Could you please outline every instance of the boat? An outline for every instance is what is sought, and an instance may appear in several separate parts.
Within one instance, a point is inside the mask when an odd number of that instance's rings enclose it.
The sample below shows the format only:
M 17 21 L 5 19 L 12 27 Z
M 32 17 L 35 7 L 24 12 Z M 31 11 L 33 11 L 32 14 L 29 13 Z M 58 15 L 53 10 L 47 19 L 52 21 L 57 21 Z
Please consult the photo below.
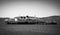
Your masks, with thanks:
M 39 18 L 35 17 L 31 17 L 27 16 L 26 17 L 24 16 L 20 16 L 22 17 L 18 17 L 7 19 L 5 19 L 5 23 L 8 24 L 21 24 L 19 25 L 23 24 L 26 25 L 26 24 L 30 25 L 28 24 L 35 25 L 37 24 L 38 25 L 56 25 L 58 23 L 50 22 L 49 23 L 42 21 L 40 21 Z

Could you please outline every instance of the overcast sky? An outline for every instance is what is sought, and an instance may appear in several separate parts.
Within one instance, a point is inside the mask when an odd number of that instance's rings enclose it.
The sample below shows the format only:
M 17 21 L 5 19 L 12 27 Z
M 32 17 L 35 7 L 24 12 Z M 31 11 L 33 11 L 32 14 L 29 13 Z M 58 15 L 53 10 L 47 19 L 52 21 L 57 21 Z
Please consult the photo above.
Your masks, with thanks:
M 60 15 L 60 8 L 59 3 L 60 5 L 59 1 L 51 0 L 52 1 L 48 0 L 42 0 L 44 1 L 40 0 L 35 0 L 37 1 L 33 0 L 34 1 L 28 0 L 29 1 L 25 0 L 26 1 L 22 0 L 18 0 L 20 1 L 15 0 L 11 1 L 13 0 L 6 1 L 8 0 L 5 1 L 3 0 L 1 1 L 0 2 L 0 17 L 10 17 L 23 16 L 27 16 L 25 15 L 32 16 L 41 17 L 45 17 L 55 15 Z

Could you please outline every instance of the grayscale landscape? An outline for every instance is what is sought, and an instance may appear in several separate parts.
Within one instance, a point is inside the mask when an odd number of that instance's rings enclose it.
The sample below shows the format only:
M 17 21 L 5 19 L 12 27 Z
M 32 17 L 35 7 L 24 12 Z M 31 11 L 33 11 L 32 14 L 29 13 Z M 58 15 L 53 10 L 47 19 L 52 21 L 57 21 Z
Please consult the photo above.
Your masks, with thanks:
M 60 0 L 0 0 L 0 35 L 60 35 Z
M 5 21 L 4 21 L 5 19 L 9 19 L 9 18 L 0 18 L 0 35 L 60 35 L 60 25 L 59 26 L 60 22 L 57 22 L 57 21 L 59 21 L 60 18 L 60 16 L 53 16 L 52 17 L 50 16 L 50 17 L 39 18 L 39 20 L 38 21 L 42 21 L 44 22 L 49 20 L 50 21 L 53 20 L 53 19 L 56 20 L 56 22 L 57 24 L 56 25 L 53 25 L 51 24 L 51 25 L 44 25 L 44 24 L 42 25 L 41 24 L 7 24 L 7 23 L 5 23 Z M 40 19 L 42 19 L 40 20 Z M 49 19 L 48 18 L 49 18 Z M 48 23 L 49 23 L 49 22 Z

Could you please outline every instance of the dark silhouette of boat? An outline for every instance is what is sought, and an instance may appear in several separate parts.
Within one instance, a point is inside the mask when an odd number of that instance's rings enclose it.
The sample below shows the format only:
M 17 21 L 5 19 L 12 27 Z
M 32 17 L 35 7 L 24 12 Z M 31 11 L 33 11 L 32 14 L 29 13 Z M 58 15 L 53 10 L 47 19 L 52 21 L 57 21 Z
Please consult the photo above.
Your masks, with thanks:
M 52 22 L 48 23 L 43 21 L 37 20 L 40 18 L 35 17 L 25 16 L 27 17 L 24 16 L 20 16 L 22 17 L 18 17 L 7 19 L 6 18 L 5 23 L 10 24 L 25 24 L 23 25 L 28 24 L 37 25 L 35 24 L 42 25 L 56 25 L 57 23 Z

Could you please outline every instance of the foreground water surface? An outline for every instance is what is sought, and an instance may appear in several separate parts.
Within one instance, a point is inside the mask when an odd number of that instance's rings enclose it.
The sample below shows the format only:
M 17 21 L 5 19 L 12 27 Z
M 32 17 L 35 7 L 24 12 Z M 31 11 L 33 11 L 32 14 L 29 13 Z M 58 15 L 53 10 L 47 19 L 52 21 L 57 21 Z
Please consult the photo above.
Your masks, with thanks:
M 60 25 L 0 25 L 0 35 L 60 35 Z

